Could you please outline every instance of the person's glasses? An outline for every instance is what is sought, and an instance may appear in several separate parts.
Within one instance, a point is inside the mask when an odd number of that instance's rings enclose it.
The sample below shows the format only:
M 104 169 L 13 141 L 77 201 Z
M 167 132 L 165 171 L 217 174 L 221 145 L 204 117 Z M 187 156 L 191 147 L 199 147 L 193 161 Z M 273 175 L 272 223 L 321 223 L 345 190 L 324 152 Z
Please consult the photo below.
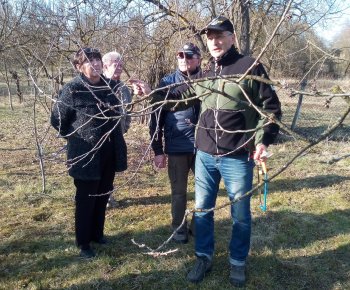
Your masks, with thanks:
M 189 59 L 198 58 L 194 56 L 196 55 L 192 53 L 178 52 L 176 58 L 177 56 L 177 59 Z

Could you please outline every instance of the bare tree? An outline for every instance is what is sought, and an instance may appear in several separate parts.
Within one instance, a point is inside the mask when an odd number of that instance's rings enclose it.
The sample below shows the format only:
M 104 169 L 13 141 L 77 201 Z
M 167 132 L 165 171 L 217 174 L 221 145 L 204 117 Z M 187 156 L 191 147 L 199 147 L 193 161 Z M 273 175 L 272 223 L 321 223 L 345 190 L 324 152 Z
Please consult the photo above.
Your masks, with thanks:
M 175 52 L 184 42 L 193 41 L 206 51 L 205 41 L 199 33 L 212 18 L 222 14 L 234 21 L 239 49 L 245 54 L 257 56 L 276 77 L 294 77 L 299 82 L 306 77 L 315 77 L 323 73 L 326 66 L 331 67 L 333 62 L 341 61 L 336 56 L 337 50 L 329 53 L 313 30 L 315 25 L 330 16 L 340 12 L 337 0 L 293 1 L 288 11 L 290 1 L 284 0 L 274 1 L 270 0 L 254 1 L 235 0 L 231 1 L 196 0 L 192 1 L 128 0 L 117 1 L 87 0 L 75 0 L 46 2 L 35 0 L 28 1 L 2 2 L 0 35 L 1 43 L 0 52 L 3 59 L 11 59 L 11 70 L 17 72 L 20 86 L 28 79 L 35 93 L 35 105 L 41 104 L 48 112 L 48 100 L 56 95 L 61 86 L 72 77 L 73 70 L 70 61 L 72 55 L 79 47 L 90 46 L 100 48 L 102 52 L 117 50 L 123 55 L 125 62 L 125 80 L 132 78 L 144 79 L 154 87 L 158 85 L 160 78 L 175 67 Z M 146 101 L 135 97 L 133 117 L 146 121 L 149 113 L 149 107 Z M 346 72 L 349 65 L 342 67 Z M 2 73 L 6 76 L 6 70 L 2 69 Z

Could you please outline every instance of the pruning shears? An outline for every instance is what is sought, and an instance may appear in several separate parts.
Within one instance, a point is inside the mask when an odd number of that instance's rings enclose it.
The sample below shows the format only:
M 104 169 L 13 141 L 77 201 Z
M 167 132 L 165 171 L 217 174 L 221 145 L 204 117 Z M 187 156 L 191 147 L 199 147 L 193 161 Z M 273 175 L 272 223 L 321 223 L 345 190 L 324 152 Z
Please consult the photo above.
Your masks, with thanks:
M 268 186 L 268 176 L 267 172 L 266 161 L 261 161 L 259 165 L 257 166 L 258 170 L 258 185 L 260 182 L 260 175 L 264 176 L 263 177 L 264 182 L 263 191 L 260 189 L 259 200 L 260 198 L 260 209 L 264 212 L 266 212 L 267 208 L 267 204 Z M 263 194 L 263 200 L 262 197 L 261 197 Z

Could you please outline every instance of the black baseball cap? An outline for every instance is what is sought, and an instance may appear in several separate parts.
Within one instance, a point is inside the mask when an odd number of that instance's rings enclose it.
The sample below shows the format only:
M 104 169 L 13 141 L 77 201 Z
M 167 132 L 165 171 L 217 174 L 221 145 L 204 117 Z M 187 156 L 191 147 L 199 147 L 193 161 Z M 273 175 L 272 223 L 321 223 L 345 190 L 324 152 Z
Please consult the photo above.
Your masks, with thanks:
M 219 16 L 211 20 L 211 21 L 205 28 L 200 31 L 200 34 L 205 34 L 209 31 L 207 30 L 222 31 L 228 31 L 232 33 L 234 32 L 234 28 L 232 22 L 227 18 L 223 16 Z
M 187 54 L 193 55 L 195 54 L 201 56 L 201 53 L 199 48 L 194 44 L 190 42 L 185 44 L 184 45 L 184 46 L 179 49 L 178 52 L 183 52 Z

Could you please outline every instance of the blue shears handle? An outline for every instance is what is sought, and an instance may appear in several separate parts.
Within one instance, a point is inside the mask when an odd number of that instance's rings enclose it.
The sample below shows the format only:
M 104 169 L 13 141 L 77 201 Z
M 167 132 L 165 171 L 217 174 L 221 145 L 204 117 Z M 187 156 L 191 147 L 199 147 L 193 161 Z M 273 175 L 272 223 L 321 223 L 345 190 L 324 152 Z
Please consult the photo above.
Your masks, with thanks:
M 267 210 L 267 204 L 268 186 L 268 179 L 266 163 L 265 162 L 261 162 L 262 171 L 264 175 L 264 187 L 263 202 L 260 206 L 260 209 L 264 212 L 268 211 Z

